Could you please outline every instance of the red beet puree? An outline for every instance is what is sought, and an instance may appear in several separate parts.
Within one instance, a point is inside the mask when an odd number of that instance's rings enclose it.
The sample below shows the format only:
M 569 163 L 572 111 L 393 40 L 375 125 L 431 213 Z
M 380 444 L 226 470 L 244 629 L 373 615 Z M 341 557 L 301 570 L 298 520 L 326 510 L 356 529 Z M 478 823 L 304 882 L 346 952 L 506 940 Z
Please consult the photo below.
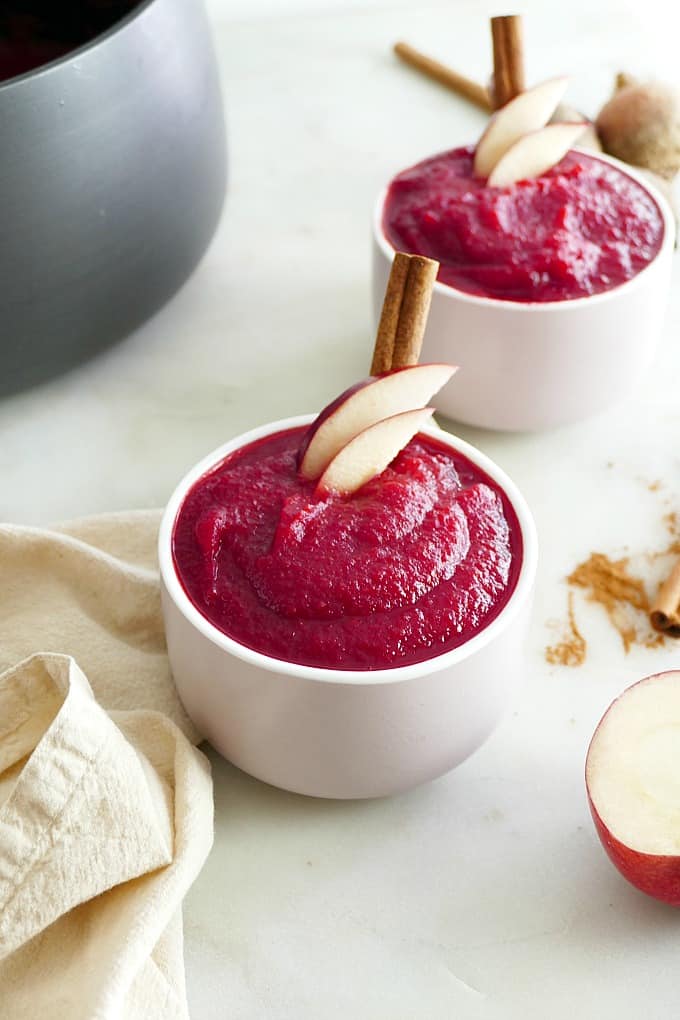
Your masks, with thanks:
M 376 669 L 422 661 L 463 644 L 498 615 L 514 590 L 522 556 L 521 532 L 514 511 L 501 489 L 470 461 L 433 438 L 418 435 L 382 474 L 350 497 L 314 495 L 314 484 L 302 479 L 296 471 L 296 455 L 305 429 L 280 432 L 236 451 L 196 483 L 185 498 L 175 524 L 173 542 L 174 566 L 187 594 L 201 614 L 224 633 L 255 650 L 287 661 L 337 669 Z
M 665 229 L 660 210 L 647 191 L 627 174 L 595 157 L 573 151 L 539 178 L 521 181 L 509 187 L 490 188 L 472 173 L 473 149 L 466 147 L 436 155 L 399 174 L 388 188 L 382 229 L 394 249 L 425 255 L 440 261 L 439 281 L 468 293 L 519 302 L 544 302 L 580 298 L 613 288 L 635 276 L 657 255 Z

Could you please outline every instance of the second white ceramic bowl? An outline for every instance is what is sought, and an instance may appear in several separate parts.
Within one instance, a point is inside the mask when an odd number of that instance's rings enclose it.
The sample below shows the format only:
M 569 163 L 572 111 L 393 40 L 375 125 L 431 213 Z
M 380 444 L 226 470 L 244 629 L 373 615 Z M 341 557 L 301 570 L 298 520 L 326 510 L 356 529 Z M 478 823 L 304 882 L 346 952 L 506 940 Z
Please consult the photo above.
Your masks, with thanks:
M 529 508 L 511 479 L 491 460 L 470 445 L 438 429 L 426 430 L 470 459 L 503 489 L 517 514 L 523 541 L 523 557 L 516 589 L 499 615 L 463 646 L 418 664 L 375 671 L 346 671 L 298 665 L 265 656 L 233 640 L 212 625 L 189 600 L 177 576 L 172 557 L 172 535 L 177 514 L 190 488 L 230 452 L 277 431 L 311 423 L 313 415 L 271 423 L 234 439 L 210 454 L 188 473 L 172 495 L 162 519 L 159 540 L 162 603 L 171 669 L 182 702 L 197 727 L 216 749 L 241 769 L 271 784 L 296 792 L 328 798 L 367 798 L 400 792 L 447 772 L 477 749 L 495 728 L 512 699 L 522 673 L 522 647 L 529 615 L 537 558 L 536 531 Z
M 589 417 L 632 392 L 653 360 L 667 302 L 676 223 L 666 200 L 651 184 L 618 160 L 597 156 L 622 170 L 646 189 L 658 205 L 664 221 L 664 236 L 659 253 L 646 268 L 622 285 L 590 297 L 555 302 L 521 303 L 476 296 L 436 282 L 420 360 L 459 364 L 460 370 L 432 402 L 443 415 L 467 424 L 491 429 L 524 431 L 545 429 Z M 386 189 L 376 203 L 373 224 L 373 290 L 375 319 L 377 323 L 395 250 L 386 238 L 382 226 Z

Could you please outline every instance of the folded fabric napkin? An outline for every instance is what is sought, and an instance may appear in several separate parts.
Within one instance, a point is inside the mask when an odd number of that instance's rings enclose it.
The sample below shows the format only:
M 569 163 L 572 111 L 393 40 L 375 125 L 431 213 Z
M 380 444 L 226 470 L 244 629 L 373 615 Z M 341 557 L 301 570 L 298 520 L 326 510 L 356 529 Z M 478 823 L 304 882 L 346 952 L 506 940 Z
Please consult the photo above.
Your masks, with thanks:
M 0 676 L 0 1016 L 20 1020 L 43 1016 L 55 1020 L 173 1020 L 187 1017 L 182 950 L 181 900 L 204 862 L 212 842 L 212 789 L 208 761 L 190 743 L 197 735 L 183 712 L 172 683 L 165 653 L 155 560 L 158 513 L 136 513 L 84 520 L 49 531 L 0 525 L 0 667 L 5 670 Z
M 160 510 L 105 515 L 76 521 L 47 530 L 0 524 L 0 670 L 6 669 L 39 650 L 72 654 L 88 678 L 97 701 L 106 709 L 152 708 L 169 716 L 194 743 L 199 738 L 184 712 L 170 676 L 161 614 L 156 549 Z

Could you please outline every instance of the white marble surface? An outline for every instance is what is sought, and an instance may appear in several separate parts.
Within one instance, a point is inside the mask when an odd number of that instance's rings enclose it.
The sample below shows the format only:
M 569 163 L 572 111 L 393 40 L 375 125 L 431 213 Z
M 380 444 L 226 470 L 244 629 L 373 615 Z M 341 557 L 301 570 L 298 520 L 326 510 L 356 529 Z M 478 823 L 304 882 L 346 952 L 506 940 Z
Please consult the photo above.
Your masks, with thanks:
M 636 398 L 590 422 L 540 436 L 507 436 L 459 430 L 502 464 L 521 485 L 535 512 L 543 551 L 523 697 L 489 743 L 454 773 L 418 791 L 380 803 L 323 803 L 269 789 L 215 758 L 216 846 L 186 905 L 186 953 L 193 1020 L 345 1020 L 475 1020 L 481 1018 L 668 1017 L 677 1015 L 679 914 L 631 890 L 610 867 L 594 837 L 583 792 L 583 761 L 590 733 L 607 704 L 629 681 L 680 662 L 680 646 L 625 653 L 598 609 L 577 596 L 577 612 L 589 645 L 588 662 L 575 670 L 546 666 L 542 649 L 554 636 L 547 623 L 565 618 L 565 574 L 594 548 L 613 553 L 664 546 L 663 513 L 680 508 L 678 391 L 680 306 L 677 265 L 667 331 L 656 369 Z M 189 464 L 231 435 L 262 421 L 317 408 L 366 369 L 371 343 L 369 299 L 369 213 L 378 188 L 391 172 L 428 153 L 475 137 L 482 115 L 393 62 L 388 47 L 400 35 L 482 79 L 488 66 L 487 3 L 297 3 L 210 0 L 227 101 L 232 168 L 229 198 L 219 234 L 197 274 L 163 312 L 126 342 L 65 378 L 0 403 L 0 515 L 8 520 L 38 522 L 110 509 L 160 505 Z M 619 66 L 674 77 L 679 18 L 674 5 L 575 1 L 568 6 L 526 0 L 529 71 L 532 80 L 566 69 L 577 76 L 570 96 L 589 111 L 600 105 Z

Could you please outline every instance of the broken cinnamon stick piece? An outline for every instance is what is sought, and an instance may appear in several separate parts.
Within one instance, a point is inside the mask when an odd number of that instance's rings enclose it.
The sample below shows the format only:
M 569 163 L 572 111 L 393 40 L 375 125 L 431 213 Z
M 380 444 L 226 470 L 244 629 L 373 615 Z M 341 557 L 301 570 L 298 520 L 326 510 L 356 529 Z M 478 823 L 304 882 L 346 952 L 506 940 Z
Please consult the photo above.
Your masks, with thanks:
M 525 89 L 522 26 L 521 15 L 510 15 L 491 18 L 491 27 L 493 50 L 493 105 L 496 110 L 504 105 Z
M 386 288 L 381 316 L 377 331 L 370 374 L 378 375 L 396 368 L 417 364 L 419 357 L 431 300 L 432 290 L 440 264 L 426 257 L 396 252 Z
M 667 634 L 673 637 L 680 637 L 680 561 L 678 561 L 670 575 L 661 585 L 650 611 L 650 620 L 652 625 L 656 630 Z
M 431 58 L 404 42 L 397 42 L 394 46 L 394 52 L 402 61 L 422 73 L 429 78 L 443 85 L 487 112 L 493 109 L 490 94 L 484 86 L 460 74 L 451 68 Z

